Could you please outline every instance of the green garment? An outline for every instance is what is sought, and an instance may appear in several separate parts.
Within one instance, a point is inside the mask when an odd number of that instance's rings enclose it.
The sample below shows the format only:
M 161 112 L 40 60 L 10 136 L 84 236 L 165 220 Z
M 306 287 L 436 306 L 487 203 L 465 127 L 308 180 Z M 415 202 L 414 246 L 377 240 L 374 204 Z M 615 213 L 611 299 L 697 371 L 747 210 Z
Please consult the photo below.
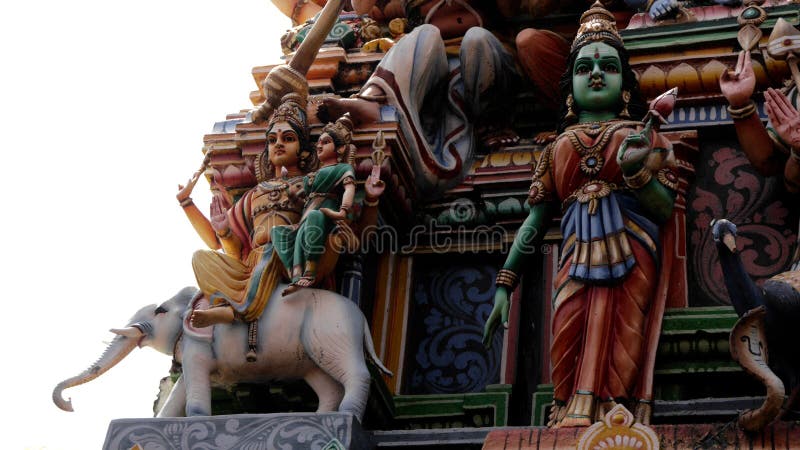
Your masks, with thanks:
M 324 250 L 327 238 L 335 226 L 334 221 L 323 214 L 319 209 L 325 207 L 337 212 L 340 208 L 346 179 L 354 179 L 353 167 L 349 164 L 339 163 L 334 165 L 324 167 L 315 172 L 304 177 L 304 190 L 308 195 L 300 223 L 292 226 L 276 226 L 271 231 L 271 237 L 275 251 L 286 268 L 291 273 L 294 266 L 305 268 L 306 261 L 318 261 Z M 292 281 L 298 281 L 295 276 Z

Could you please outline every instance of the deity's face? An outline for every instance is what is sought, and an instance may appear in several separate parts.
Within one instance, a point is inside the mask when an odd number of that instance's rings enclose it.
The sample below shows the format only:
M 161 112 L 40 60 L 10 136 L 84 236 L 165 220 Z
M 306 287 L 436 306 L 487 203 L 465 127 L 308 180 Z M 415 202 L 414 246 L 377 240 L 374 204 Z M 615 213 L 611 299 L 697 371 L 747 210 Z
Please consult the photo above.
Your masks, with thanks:
M 321 163 L 324 164 L 337 161 L 336 145 L 332 137 L 327 133 L 322 133 L 319 138 L 316 145 L 317 156 Z
M 267 136 L 269 161 L 276 167 L 286 167 L 288 171 L 297 167 L 299 159 L 300 147 L 300 141 L 297 133 L 286 120 L 275 123 L 268 132 Z
M 572 87 L 574 100 L 580 110 L 596 112 L 611 111 L 617 110 L 621 100 L 623 78 L 621 73 L 622 65 L 618 51 L 609 45 L 601 42 L 587 44 L 579 50 L 575 60 L 572 76 Z

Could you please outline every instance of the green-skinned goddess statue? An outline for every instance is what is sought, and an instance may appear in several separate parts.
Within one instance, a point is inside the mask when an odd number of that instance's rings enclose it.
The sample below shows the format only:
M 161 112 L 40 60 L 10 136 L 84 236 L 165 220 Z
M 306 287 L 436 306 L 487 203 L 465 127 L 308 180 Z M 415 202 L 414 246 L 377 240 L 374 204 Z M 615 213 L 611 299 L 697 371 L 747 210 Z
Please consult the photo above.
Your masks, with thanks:
M 636 410 L 637 421 L 648 423 L 651 411 L 652 389 L 653 334 L 657 342 L 661 314 L 656 306 L 667 295 L 665 280 L 658 269 L 666 264 L 662 259 L 661 227 L 672 216 L 677 178 L 669 166 L 674 159 L 671 144 L 656 131 L 658 111 L 650 111 L 651 120 L 642 121 L 647 109 L 638 92 L 638 85 L 612 15 L 599 2 L 581 16 L 581 26 L 571 46 L 568 67 L 561 82 L 563 104 L 558 138 L 544 150 L 535 167 L 529 197 L 530 213 L 519 230 L 503 268 L 499 271 L 493 310 L 485 325 L 484 342 L 488 343 L 499 324 L 508 322 L 509 297 L 517 285 L 518 276 L 542 239 L 551 219 L 560 208 L 562 241 L 559 268 L 554 280 L 551 358 L 554 402 L 549 424 L 556 427 L 587 426 L 596 421 L 619 401 Z

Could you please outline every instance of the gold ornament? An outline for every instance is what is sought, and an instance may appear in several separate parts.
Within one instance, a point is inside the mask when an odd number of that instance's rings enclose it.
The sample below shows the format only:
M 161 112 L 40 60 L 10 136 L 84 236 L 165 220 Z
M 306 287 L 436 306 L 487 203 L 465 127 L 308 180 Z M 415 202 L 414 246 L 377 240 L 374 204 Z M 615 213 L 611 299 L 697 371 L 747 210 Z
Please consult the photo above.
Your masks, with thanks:
M 565 116 L 565 120 L 572 121 L 577 120 L 577 116 L 575 113 L 573 108 L 574 104 L 574 99 L 572 94 L 571 93 L 567 96 L 566 100 L 567 112 Z
M 622 46 L 623 41 L 617 29 L 614 16 L 606 9 L 600 1 L 596 1 L 591 8 L 582 14 L 580 21 L 581 24 L 571 47 L 571 51 L 581 47 L 590 42 L 603 41 L 612 41 L 617 43 Z
M 619 112 L 619 117 L 625 119 L 629 119 L 631 118 L 630 114 L 628 110 L 628 105 L 631 99 L 631 93 L 627 90 L 623 90 L 621 95 L 623 102 L 623 107 L 620 113 Z

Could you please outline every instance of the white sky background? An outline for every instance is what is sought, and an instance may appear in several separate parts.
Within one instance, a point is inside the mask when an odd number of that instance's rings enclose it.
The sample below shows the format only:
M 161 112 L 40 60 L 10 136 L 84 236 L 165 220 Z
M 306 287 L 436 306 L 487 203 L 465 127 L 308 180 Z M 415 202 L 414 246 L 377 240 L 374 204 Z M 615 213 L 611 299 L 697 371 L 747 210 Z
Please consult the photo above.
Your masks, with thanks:
M 4 312 L 0 329 L 0 404 L 4 410 L 0 426 L 2 449 L 100 449 L 111 418 L 150 417 L 160 377 L 167 375 L 171 359 L 151 349 L 138 349 L 100 378 L 64 393 L 73 400 L 74 413 L 61 412 L 50 400 L 55 384 L 86 369 L 97 359 L 113 335 L 107 329 L 122 326 L 140 306 L 163 301 L 194 280 L 189 261 L 194 250 L 204 247 L 175 201 L 176 184 L 185 182 L 202 161 L 202 137 L 227 115 L 252 106 L 247 95 L 257 87 L 251 76 L 252 67 L 280 62 L 279 37 L 291 24 L 268 0 L 142 0 L 134 2 L 87 0 L 5 1 L 0 16 L 0 138 L 2 205 L 0 232 L 5 249 L 1 272 Z M 209 186 L 203 179 L 195 189 L 195 201 L 207 212 Z

